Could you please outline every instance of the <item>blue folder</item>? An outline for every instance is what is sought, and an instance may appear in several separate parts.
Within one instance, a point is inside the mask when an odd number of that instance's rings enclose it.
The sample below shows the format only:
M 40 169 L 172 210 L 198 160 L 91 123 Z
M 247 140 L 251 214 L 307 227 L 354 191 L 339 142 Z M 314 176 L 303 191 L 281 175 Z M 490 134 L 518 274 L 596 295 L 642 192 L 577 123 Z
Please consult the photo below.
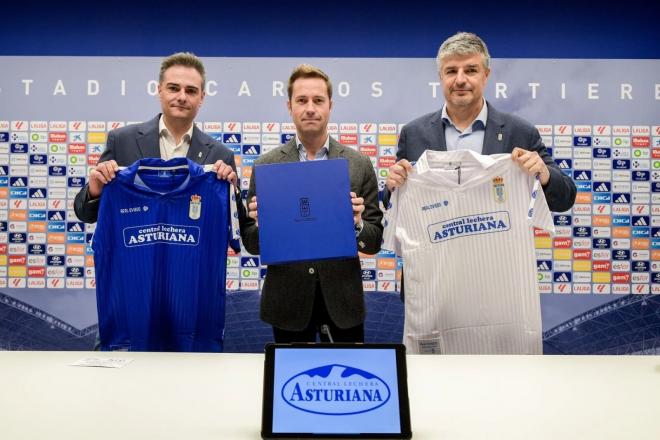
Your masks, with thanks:
M 309 260 L 335 259 L 357 256 L 357 251 L 350 192 L 348 161 L 344 159 L 334 159 L 318 161 L 255 165 L 256 188 L 258 207 L 259 237 L 261 262 L 265 264 L 288 263 Z

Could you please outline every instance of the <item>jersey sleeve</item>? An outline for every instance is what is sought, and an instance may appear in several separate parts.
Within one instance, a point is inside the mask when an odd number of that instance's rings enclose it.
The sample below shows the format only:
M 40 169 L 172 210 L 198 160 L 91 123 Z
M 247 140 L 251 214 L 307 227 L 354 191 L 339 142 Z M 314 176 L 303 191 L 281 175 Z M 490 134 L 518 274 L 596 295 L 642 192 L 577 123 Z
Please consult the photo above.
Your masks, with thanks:
M 400 244 L 396 236 L 396 231 L 398 218 L 399 200 L 399 196 L 401 192 L 400 188 L 391 193 L 385 212 L 383 222 L 384 229 L 383 236 L 383 242 L 381 248 L 387 250 L 395 252 L 397 255 L 401 255 Z
M 527 219 L 531 222 L 532 226 L 545 230 L 553 234 L 555 233 L 554 225 L 550 211 L 538 176 L 537 177 L 529 179 L 531 190 L 529 207 L 528 208 Z

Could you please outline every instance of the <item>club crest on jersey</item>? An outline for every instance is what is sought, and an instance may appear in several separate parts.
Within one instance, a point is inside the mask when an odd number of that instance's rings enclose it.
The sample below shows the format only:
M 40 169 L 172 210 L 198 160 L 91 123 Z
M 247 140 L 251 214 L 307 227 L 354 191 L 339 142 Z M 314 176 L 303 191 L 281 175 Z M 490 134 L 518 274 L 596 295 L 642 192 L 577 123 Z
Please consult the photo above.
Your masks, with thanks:
M 201 214 L 201 196 L 197 195 L 192 195 L 191 198 L 189 208 L 189 215 L 190 219 L 194 220 L 198 220 L 200 218 Z
M 503 177 L 499 176 L 492 179 L 493 185 L 493 192 L 495 201 L 499 203 L 504 203 L 506 200 L 506 195 L 504 181 Z

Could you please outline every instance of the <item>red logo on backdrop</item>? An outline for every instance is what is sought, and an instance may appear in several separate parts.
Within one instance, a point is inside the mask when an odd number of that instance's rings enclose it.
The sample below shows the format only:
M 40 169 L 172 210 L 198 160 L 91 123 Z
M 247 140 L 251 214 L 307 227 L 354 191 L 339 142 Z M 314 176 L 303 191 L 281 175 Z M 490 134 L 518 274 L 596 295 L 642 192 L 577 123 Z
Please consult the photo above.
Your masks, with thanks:
M 84 154 L 86 151 L 86 144 L 82 143 L 70 143 L 72 144 L 68 144 L 68 153 L 71 154 Z
M 119 122 L 112 122 L 114 123 L 110 124 L 110 128 L 113 129 L 119 128 L 121 125 L 121 123 Z
M 631 277 L 629 273 L 613 273 L 612 276 L 612 282 L 615 283 L 629 283 Z
M 653 148 L 652 151 L 652 158 L 656 159 L 660 158 L 660 148 Z
M 59 143 L 66 142 L 67 138 L 67 134 L 63 132 L 49 132 L 48 137 L 49 142 L 55 143 Z
M 597 130 L 598 133 L 602 135 L 603 134 L 606 132 L 606 128 L 608 127 L 604 126 L 598 126 L 596 130 Z
M 99 162 L 100 156 L 100 154 L 90 154 L 89 156 L 88 154 L 87 161 L 88 165 L 95 165 Z
M 74 130 L 79 130 L 81 128 L 82 124 L 82 122 L 77 121 L 73 123 L 72 126 Z
M 551 234 L 547 231 L 543 229 L 538 228 L 534 228 L 534 236 L 537 237 L 549 237 L 550 235 Z
M 26 264 L 26 256 L 22 255 L 11 255 L 13 256 L 9 256 L 9 260 L 8 262 L 10 266 L 21 266 Z
M 596 289 L 599 293 L 602 293 L 605 289 L 606 286 L 602 284 L 601 284 L 597 286 Z
M 232 123 L 234 122 L 228 124 L 228 127 L 230 131 L 234 131 L 235 127 L 236 127 L 236 123 Z
M 635 286 L 635 290 L 639 293 L 643 293 L 648 290 L 648 285 L 640 284 L 639 284 Z M 648 293 L 647 291 L 646 293 Z
M 28 276 L 31 277 L 45 277 L 46 271 L 47 270 L 43 267 L 29 267 L 28 270 Z
M 635 147 L 650 147 L 650 139 L 649 137 L 641 136 L 633 136 L 632 139 L 632 146 Z
M 376 146 L 370 145 L 363 145 L 359 147 L 359 151 L 363 154 L 369 156 L 377 156 L 378 150 Z
M 15 123 L 14 126 L 16 130 L 21 130 L 24 124 L 22 121 L 19 121 Z
M 606 271 L 610 271 L 611 269 L 611 262 L 609 261 L 594 261 L 592 267 L 593 271 L 602 271 L 600 272 Z
M 373 125 L 374 124 L 364 124 L 363 127 L 363 131 L 366 132 L 370 132 Z
M 558 133 L 564 134 L 567 130 L 568 127 L 565 125 L 561 125 L 563 126 L 560 126 L 558 130 L 560 132 Z
M 378 160 L 378 167 L 381 168 L 388 168 L 396 163 L 396 158 L 391 156 L 386 156 L 384 157 L 380 157 Z
M 270 123 L 266 124 L 266 127 L 267 131 L 271 132 L 275 126 L 275 124 L 273 123 Z
M 624 126 L 615 126 L 613 129 L 613 134 L 616 136 L 626 136 L 630 135 L 630 127 Z
M 570 238 L 555 238 L 553 241 L 553 247 L 558 248 L 570 248 L 572 245 L 572 239 Z
M 574 259 L 583 260 L 590 260 L 592 256 L 592 251 L 590 250 L 574 250 L 573 253 L 573 257 Z
M 341 133 L 339 142 L 342 144 L 347 145 L 356 145 L 358 142 L 358 138 L 356 134 L 342 134 Z
M 6 254 L 7 252 L 7 244 L 0 244 L 0 254 Z

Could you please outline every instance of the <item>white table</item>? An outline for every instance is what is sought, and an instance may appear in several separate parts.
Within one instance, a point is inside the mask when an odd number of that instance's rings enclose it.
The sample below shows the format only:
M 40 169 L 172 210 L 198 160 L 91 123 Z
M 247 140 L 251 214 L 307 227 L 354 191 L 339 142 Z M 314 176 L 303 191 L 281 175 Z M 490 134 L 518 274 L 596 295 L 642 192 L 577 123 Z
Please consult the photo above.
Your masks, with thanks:
M 0 352 L 0 439 L 192 439 L 260 439 L 263 354 L 96 353 L 92 352 Z M 660 357 L 476 356 L 422 356 L 408 355 L 408 366 L 413 438 L 418 440 L 487 439 L 613 439 L 660 440 Z M 85 357 L 131 357 L 133 362 L 120 369 L 74 367 L 66 365 Z

